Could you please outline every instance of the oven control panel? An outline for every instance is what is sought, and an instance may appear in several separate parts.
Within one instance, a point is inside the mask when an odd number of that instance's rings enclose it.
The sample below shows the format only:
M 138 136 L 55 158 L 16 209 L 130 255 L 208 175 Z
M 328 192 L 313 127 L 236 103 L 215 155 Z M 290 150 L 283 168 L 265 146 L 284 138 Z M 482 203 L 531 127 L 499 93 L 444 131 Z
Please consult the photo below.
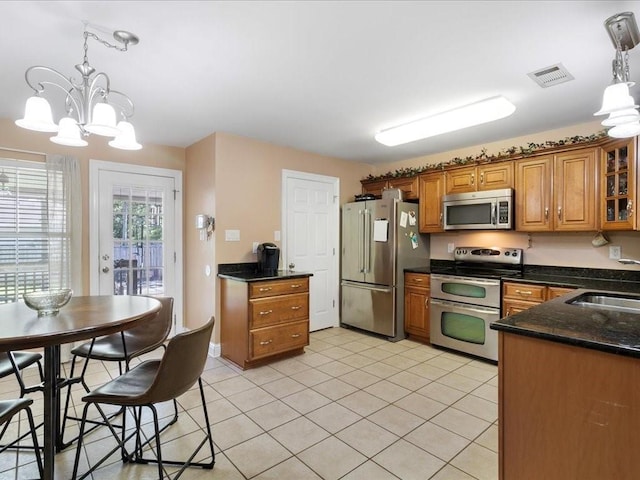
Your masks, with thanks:
M 522 264 L 523 260 L 523 250 L 519 248 L 491 247 L 457 247 L 454 251 L 454 258 L 456 261 L 475 262 L 506 264 Z

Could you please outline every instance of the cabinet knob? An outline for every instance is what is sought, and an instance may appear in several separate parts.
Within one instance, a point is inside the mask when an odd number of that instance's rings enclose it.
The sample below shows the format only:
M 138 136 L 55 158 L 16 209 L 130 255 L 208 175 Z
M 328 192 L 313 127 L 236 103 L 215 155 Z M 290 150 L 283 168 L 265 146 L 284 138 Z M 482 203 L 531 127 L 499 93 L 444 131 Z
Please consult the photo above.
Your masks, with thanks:
M 301 306 L 292 306 L 291 309 L 294 310 L 298 310 L 302 308 Z
M 271 339 L 266 341 L 262 341 L 261 340 L 260 345 L 267 345 L 272 343 L 274 341 Z
M 258 289 L 260 290 L 258 291 L 262 292 L 266 292 L 272 290 L 272 287 L 262 287 Z
M 483 185 L 484 185 L 484 173 L 481 173 L 480 176 L 480 184 Z
M 291 336 L 292 338 L 296 338 L 300 337 L 300 334 L 292 334 Z
M 265 311 L 260 311 L 259 314 L 262 315 L 268 315 L 272 313 L 274 311 L 272 310 L 269 310 Z
M 291 284 L 291 288 L 299 288 L 303 285 L 299 284 Z
M 562 208 L 563 207 L 558 207 L 558 219 L 561 220 Z
M 474 185 L 475 181 L 475 175 L 473 174 L 471 174 L 471 185 Z

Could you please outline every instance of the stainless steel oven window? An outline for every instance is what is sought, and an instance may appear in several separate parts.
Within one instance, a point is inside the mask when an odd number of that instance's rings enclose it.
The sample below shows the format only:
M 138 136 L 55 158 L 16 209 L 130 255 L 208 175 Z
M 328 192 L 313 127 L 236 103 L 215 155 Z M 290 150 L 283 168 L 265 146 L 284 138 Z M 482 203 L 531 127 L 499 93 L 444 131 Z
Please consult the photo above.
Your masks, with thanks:
M 473 298 L 475 299 L 480 298 L 486 298 L 487 294 L 487 290 L 485 286 L 467 284 L 455 282 L 443 282 L 440 287 L 442 292 L 446 293 L 460 297 Z
M 442 334 L 450 338 L 461 341 L 480 345 L 484 345 L 486 341 L 486 320 L 479 317 L 458 312 L 445 311 L 440 315 L 441 329 Z

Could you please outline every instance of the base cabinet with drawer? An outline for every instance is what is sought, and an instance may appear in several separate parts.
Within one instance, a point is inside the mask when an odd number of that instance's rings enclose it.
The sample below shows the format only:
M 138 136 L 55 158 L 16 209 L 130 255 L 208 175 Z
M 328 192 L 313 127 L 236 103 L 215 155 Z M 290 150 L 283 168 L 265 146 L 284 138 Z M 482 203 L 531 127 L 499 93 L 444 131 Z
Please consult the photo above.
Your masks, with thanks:
M 288 355 L 303 353 L 304 347 L 309 344 L 309 277 L 296 277 L 286 279 L 251 281 L 238 281 L 225 278 L 221 279 L 221 356 L 231 361 L 244 369 Z
M 430 274 L 412 273 L 405 273 L 404 301 L 405 305 L 404 312 L 404 329 L 411 339 L 429 343 L 430 335 L 429 299 L 430 295 Z
M 560 287 L 541 284 L 531 284 L 506 281 L 503 284 L 502 317 L 513 315 L 539 304 L 570 292 L 574 290 L 573 288 Z

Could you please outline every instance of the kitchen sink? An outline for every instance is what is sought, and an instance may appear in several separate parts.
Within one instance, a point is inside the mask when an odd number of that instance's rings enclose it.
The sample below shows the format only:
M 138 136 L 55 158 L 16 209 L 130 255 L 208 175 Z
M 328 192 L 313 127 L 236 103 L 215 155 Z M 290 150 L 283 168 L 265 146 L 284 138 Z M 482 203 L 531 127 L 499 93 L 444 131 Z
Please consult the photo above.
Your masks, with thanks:
M 640 297 L 636 296 L 629 296 L 619 293 L 593 292 L 587 292 L 567 302 L 568 304 L 594 308 L 619 311 L 640 314 Z

